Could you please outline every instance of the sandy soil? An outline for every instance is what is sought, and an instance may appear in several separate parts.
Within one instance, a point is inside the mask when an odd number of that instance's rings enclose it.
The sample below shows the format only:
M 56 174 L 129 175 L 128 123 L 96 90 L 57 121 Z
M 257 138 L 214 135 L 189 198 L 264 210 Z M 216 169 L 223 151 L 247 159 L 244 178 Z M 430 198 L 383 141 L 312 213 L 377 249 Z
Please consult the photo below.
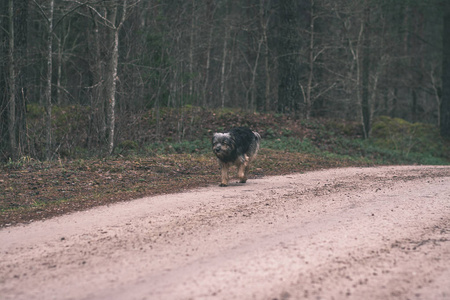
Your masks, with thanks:
M 253 180 L 223 188 L 213 186 L 183 193 L 141 199 L 63 216 L 49 220 L 0 230 L 0 299 L 314 299 L 450 299 L 450 167 L 407 166 L 403 167 L 352 168 L 330 170 Z

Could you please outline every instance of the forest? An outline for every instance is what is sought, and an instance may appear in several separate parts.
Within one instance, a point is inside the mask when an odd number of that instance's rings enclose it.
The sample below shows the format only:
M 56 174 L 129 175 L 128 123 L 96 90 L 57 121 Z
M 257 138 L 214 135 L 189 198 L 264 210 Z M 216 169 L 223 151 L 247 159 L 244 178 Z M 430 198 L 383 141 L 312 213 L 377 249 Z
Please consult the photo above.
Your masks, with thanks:
M 111 155 L 119 145 L 126 143 L 142 145 L 167 139 L 169 135 L 179 142 L 188 139 L 192 130 L 208 136 L 210 126 L 204 126 L 217 111 L 231 110 L 261 116 L 285 116 L 295 120 L 336 119 L 360 124 L 362 139 L 371 137 L 373 121 L 382 116 L 429 124 L 440 129 L 441 138 L 450 139 L 450 2 L 445 0 L 166 0 L 8 0 L 0 2 L 0 161 L 16 160 L 24 156 L 46 161 L 83 152 Z

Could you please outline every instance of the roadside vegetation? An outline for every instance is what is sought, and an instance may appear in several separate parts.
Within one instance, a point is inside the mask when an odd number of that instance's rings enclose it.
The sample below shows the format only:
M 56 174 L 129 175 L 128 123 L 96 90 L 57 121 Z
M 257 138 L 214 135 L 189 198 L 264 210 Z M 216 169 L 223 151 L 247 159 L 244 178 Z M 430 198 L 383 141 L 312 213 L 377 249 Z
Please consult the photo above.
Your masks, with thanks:
M 219 183 L 220 171 L 210 148 L 210 139 L 214 131 L 223 131 L 236 126 L 247 126 L 263 135 L 262 147 L 250 171 L 250 179 L 335 167 L 387 165 L 392 164 L 422 164 L 441 165 L 450 163 L 450 145 L 441 138 L 437 128 L 427 124 L 409 123 L 401 119 L 382 117 L 374 121 L 371 139 L 362 139 L 362 129 L 359 123 L 338 120 L 322 119 L 305 120 L 285 115 L 260 114 L 229 110 L 206 110 L 192 107 L 181 110 L 165 110 L 160 112 L 158 120 L 151 118 L 152 112 L 140 121 L 121 128 L 123 140 L 119 140 L 112 156 L 100 156 L 101 152 L 82 143 L 84 124 L 78 123 L 76 118 L 66 121 L 72 116 L 66 113 L 66 118 L 55 116 L 56 140 L 60 141 L 59 151 L 51 162 L 24 156 L 16 161 L 8 161 L 0 164 L 0 227 L 44 219 L 74 211 L 160 194 L 177 192 Z M 37 126 L 30 130 L 37 140 L 42 137 Z M 70 136 L 78 136 L 81 141 L 64 139 L 70 130 Z M 186 121 L 180 126 L 181 119 Z

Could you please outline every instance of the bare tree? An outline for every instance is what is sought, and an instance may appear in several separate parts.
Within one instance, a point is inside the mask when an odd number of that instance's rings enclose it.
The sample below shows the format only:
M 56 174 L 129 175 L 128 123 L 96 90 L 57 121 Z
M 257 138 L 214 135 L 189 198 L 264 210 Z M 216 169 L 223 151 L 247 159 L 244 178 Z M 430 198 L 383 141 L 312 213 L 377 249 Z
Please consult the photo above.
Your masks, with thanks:
M 52 97 L 51 93 L 52 87 L 52 54 L 53 32 L 53 22 L 54 4 L 54 0 L 49 0 L 49 7 L 47 17 L 47 35 L 48 33 L 47 40 L 47 69 L 46 80 L 45 99 L 46 123 L 45 127 L 46 129 L 46 159 L 50 160 L 52 156 Z
M 305 104 L 305 110 L 304 115 L 306 119 L 310 119 L 312 113 L 314 102 L 335 87 L 336 83 L 334 80 L 328 83 L 318 84 L 316 77 L 316 67 L 318 58 L 323 55 L 327 48 L 325 45 L 319 45 L 317 41 L 316 20 L 320 17 L 320 13 L 316 12 L 316 7 L 317 5 L 316 0 L 310 0 L 309 27 L 308 33 L 309 37 L 307 62 L 308 64 L 308 70 L 306 86 L 301 85 L 302 92 Z
M 9 49 L 8 53 L 9 63 L 9 72 L 8 76 L 9 82 L 8 86 L 9 90 L 8 111 L 8 125 L 9 139 L 11 158 L 15 161 L 17 152 L 16 145 L 16 85 L 16 75 L 14 53 L 14 0 L 9 0 Z
M 214 15 L 217 7 L 212 0 L 206 0 L 205 17 L 205 22 L 208 27 L 207 34 L 206 53 L 204 77 L 203 82 L 203 90 L 202 94 L 203 100 L 203 105 L 205 106 L 207 105 L 207 101 L 209 97 L 208 90 L 210 82 L 210 78 L 212 54 L 213 43 L 214 23 Z
M 265 6 L 270 7 L 270 0 L 267 1 L 268 3 L 266 4 L 266 0 L 260 0 L 259 7 L 259 17 L 260 27 L 262 38 L 263 53 L 264 67 L 264 73 L 265 81 L 264 85 L 265 89 L 264 96 L 264 107 L 265 111 L 270 111 L 271 109 L 270 97 L 271 89 L 271 79 L 269 61 L 270 58 L 269 55 L 268 28 L 269 26 L 270 15 L 265 14 L 268 10 Z
M 117 73 L 119 54 L 119 31 L 121 27 L 122 27 L 126 17 L 127 4 L 127 0 L 124 0 L 122 6 L 122 17 L 118 25 L 116 25 L 116 19 L 118 8 L 118 3 L 122 1 L 120 1 L 114 6 L 112 14 L 111 13 L 109 21 L 112 26 L 113 34 L 113 48 L 109 63 L 109 73 L 107 90 L 108 106 L 108 114 L 107 112 L 108 123 L 107 121 L 109 134 L 108 135 L 108 153 L 112 154 L 114 147 L 115 117 L 116 95 L 117 82 L 118 78 Z
M 122 1 L 116 0 L 111 3 L 105 9 L 106 16 L 102 14 L 92 6 L 88 6 L 102 22 L 102 23 L 109 31 L 111 50 L 107 64 L 107 68 L 108 68 L 105 81 L 106 87 L 105 87 L 107 103 L 106 102 L 107 116 L 106 120 L 107 132 L 107 153 L 111 155 L 114 149 L 115 127 L 116 114 L 115 110 L 116 104 L 116 93 L 118 77 L 119 44 L 119 32 L 125 22 L 127 15 L 127 0 Z M 119 11 L 119 7 L 121 7 L 121 16 L 117 24 L 117 18 Z
M 369 93 L 370 89 L 370 85 L 369 81 L 370 77 L 370 61 L 371 49 L 370 51 L 371 44 L 370 21 L 370 15 L 371 11 L 366 0 L 364 3 L 363 22 L 362 28 L 363 34 L 362 39 L 361 78 L 361 112 L 363 129 L 364 137 L 368 138 L 370 133 L 371 127 L 371 107 L 369 102 L 370 95 Z
M 443 32 L 443 53 L 442 76 L 442 92 L 441 109 L 440 107 L 441 115 L 440 132 L 443 137 L 450 139 L 450 5 L 447 4 L 447 10 L 443 17 L 443 25 L 444 23 Z
M 301 34 L 307 26 L 305 22 L 309 13 L 309 0 L 290 0 L 288 1 L 280 1 L 279 6 L 279 26 L 280 30 L 278 34 L 278 69 L 279 76 L 278 97 L 278 110 L 282 112 L 293 112 L 304 109 L 304 106 L 300 82 L 301 82 L 305 67 L 304 62 L 301 58 L 301 52 L 304 48 L 303 41 Z
M 429 74 L 431 82 L 431 87 L 432 93 L 434 96 L 437 106 L 437 112 L 436 110 L 437 116 L 437 121 L 436 123 L 438 127 L 440 126 L 441 122 L 441 111 L 440 113 L 441 105 L 441 95 L 442 91 L 441 88 L 442 84 L 440 78 L 437 78 L 436 73 L 437 66 L 431 66 L 431 69 Z
M 225 106 L 225 96 L 226 72 L 225 74 L 226 68 L 226 63 L 228 50 L 228 46 L 227 45 L 230 33 L 230 27 L 227 23 L 227 20 L 225 20 L 225 32 L 223 40 L 222 57 L 221 65 L 220 80 L 220 87 L 221 107 L 224 108 Z

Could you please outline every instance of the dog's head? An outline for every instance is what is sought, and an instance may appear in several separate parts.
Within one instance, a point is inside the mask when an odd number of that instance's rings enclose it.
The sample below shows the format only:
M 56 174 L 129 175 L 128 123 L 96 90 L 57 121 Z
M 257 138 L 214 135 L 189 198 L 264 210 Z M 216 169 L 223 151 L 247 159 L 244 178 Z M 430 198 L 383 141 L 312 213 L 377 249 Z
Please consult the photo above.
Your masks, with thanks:
M 215 154 L 218 158 L 222 160 L 226 160 L 231 159 L 235 150 L 235 142 L 231 134 L 229 133 L 216 133 L 213 135 L 212 142 L 212 149 Z

